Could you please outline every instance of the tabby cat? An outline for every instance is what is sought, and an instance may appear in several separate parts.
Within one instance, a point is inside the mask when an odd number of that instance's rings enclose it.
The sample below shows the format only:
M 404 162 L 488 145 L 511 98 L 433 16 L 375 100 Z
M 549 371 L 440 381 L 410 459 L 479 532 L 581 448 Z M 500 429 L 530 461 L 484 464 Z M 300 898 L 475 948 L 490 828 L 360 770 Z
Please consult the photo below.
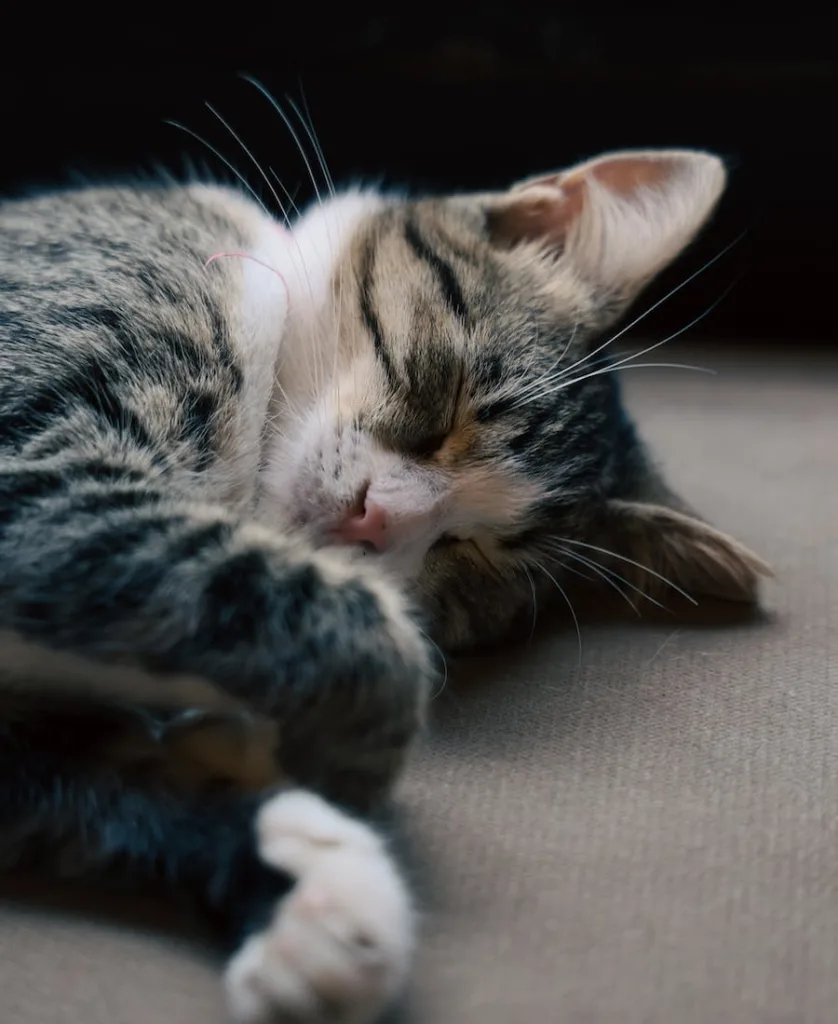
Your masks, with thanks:
M 2 738 L 0 742 L 0 852 L 5 866 L 169 883 L 193 894 L 224 931 L 233 950 L 224 981 L 235 1020 L 373 1020 L 398 993 L 407 974 L 414 931 L 412 901 L 371 815 L 397 776 L 434 680 L 434 644 L 452 651 L 499 640 L 528 624 L 574 565 L 657 595 L 665 580 L 689 592 L 752 601 L 764 565 L 748 551 L 695 516 L 665 485 L 622 407 L 607 333 L 644 286 L 690 242 L 714 208 L 726 181 L 721 160 L 698 151 L 619 152 L 494 193 L 418 199 L 353 189 L 314 205 L 287 230 L 244 192 L 202 183 L 83 188 L 8 201 L 0 207 L 0 626 L 4 631 Z M 259 765 L 215 744 L 212 715 L 199 719 L 203 746 L 196 755 L 188 708 L 275 724 L 278 764 Z

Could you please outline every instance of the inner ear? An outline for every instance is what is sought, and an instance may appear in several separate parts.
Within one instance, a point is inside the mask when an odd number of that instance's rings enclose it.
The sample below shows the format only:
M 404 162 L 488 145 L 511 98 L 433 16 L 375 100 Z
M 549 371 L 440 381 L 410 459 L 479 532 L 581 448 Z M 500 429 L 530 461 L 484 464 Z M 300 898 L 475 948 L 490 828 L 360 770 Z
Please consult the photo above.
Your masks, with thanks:
M 599 524 L 597 546 L 614 554 L 597 556 L 607 565 L 645 593 L 660 600 L 678 589 L 696 601 L 702 596 L 752 604 L 757 601 L 760 579 L 774 575 L 769 566 L 749 549 L 726 534 L 690 515 L 660 505 L 615 500 L 607 503 Z
M 672 261 L 694 237 L 711 214 L 724 188 L 726 177 L 723 162 L 710 154 L 694 151 L 629 151 L 609 154 L 560 172 L 525 180 L 491 202 L 486 216 L 490 233 L 496 244 L 509 247 L 532 243 L 570 262 L 574 269 L 602 289 L 630 300 L 646 283 Z

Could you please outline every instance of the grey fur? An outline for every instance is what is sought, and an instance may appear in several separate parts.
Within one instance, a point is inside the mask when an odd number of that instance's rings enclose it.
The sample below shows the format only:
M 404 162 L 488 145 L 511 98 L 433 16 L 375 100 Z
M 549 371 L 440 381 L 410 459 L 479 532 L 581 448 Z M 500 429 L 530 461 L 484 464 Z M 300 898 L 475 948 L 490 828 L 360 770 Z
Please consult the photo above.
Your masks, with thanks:
M 388 792 L 419 724 L 433 674 L 424 626 L 449 650 L 500 640 L 531 619 L 566 573 L 562 544 L 595 545 L 605 574 L 641 562 L 703 592 L 752 599 L 763 565 L 741 546 L 699 522 L 662 481 L 621 404 L 616 376 L 592 356 L 597 341 L 656 269 L 652 260 L 621 282 L 595 281 L 596 247 L 577 236 L 533 238 L 518 194 L 411 201 L 379 198 L 326 260 L 331 267 L 321 308 L 308 311 L 313 323 L 329 318 L 336 370 L 361 353 L 368 376 L 332 439 L 285 466 L 291 476 L 275 509 L 264 501 L 272 454 L 294 422 L 276 432 L 277 349 L 256 350 L 241 310 L 247 269 L 239 258 L 206 263 L 211 254 L 250 252 L 267 229 L 259 208 L 231 192 L 164 185 L 86 189 L 6 202 L 0 209 L 0 630 L 55 652 L 114 668 L 104 702 L 79 688 L 77 670 L 42 690 L 7 674 L 0 753 L 0 846 L 6 858 L 39 858 L 64 871 L 70 849 L 83 870 L 128 863 L 135 876 L 162 873 L 176 883 L 194 875 L 204 899 L 228 915 L 237 900 L 250 906 L 259 894 L 242 895 L 240 866 L 254 857 L 241 823 L 253 820 L 253 797 L 207 802 L 208 776 L 181 793 L 176 772 L 145 774 L 154 719 L 143 717 L 145 705 L 189 706 L 195 694 L 178 679 L 201 678 L 218 694 L 278 723 L 278 773 L 366 811 Z M 374 559 L 323 546 L 322 522 L 293 506 L 312 496 L 333 516 L 363 488 L 368 445 L 420 468 L 461 484 L 475 519 L 457 532 L 437 530 L 415 577 L 390 583 Z M 711 183 L 693 204 L 683 236 L 660 246 L 664 262 L 698 229 L 720 187 Z M 536 189 L 537 210 L 560 215 L 575 187 L 573 175 Z M 658 161 L 685 168 L 718 175 L 711 158 L 669 154 Z M 63 747 L 37 723 L 87 722 Z M 583 364 L 603 371 L 553 390 L 547 383 Z M 218 870 L 189 837 L 197 833 L 218 846 Z M 161 680 L 155 701 L 137 683 L 136 667 Z M 289 882 L 260 880 L 270 899 Z M 272 516 L 285 503 L 299 529 Z M 650 592 L 659 571 L 633 579 Z
M 179 187 L 103 189 L 59 194 L 5 204 L 0 219 L 0 624 L 52 647 L 107 660 L 130 660 L 160 671 L 200 674 L 264 714 L 295 721 L 293 735 L 283 741 L 283 764 L 295 777 L 359 801 L 391 778 L 418 720 L 429 669 L 419 635 L 400 635 L 377 596 L 349 567 L 343 584 L 324 581 L 320 564 L 302 538 L 268 534 L 246 520 L 255 493 L 261 436 L 240 439 L 239 414 L 250 387 L 236 349 L 229 312 L 230 263 L 209 275 L 203 267 L 207 252 L 242 249 L 247 241 L 236 224 Z

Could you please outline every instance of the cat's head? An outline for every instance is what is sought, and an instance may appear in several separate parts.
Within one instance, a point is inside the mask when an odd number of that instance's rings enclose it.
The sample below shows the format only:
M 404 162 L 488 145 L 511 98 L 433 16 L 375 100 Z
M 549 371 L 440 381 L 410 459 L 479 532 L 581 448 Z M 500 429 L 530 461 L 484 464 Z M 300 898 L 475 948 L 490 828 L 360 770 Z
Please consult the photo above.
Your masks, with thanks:
M 278 377 L 284 393 L 277 423 L 281 437 L 265 469 L 265 489 L 277 517 L 308 530 L 318 543 L 356 544 L 420 593 L 442 639 L 455 646 L 501 637 L 570 566 L 589 575 L 613 570 L 653 595 L 664 576 L 686 591 L 751 600 L 764 565 L 734 541 L 701 522 L 669 491 L 648 458 L 621 404 L 606 332 L 649 281 L 692 240 L 713 210 L 726 184 L 722 161 L 701 152 L 618 152 L 561 172 L 527 180 L 507 192 L 414 200 L 353 192 L 314 208 L 293 229 L 284 271 L 292 302 Z

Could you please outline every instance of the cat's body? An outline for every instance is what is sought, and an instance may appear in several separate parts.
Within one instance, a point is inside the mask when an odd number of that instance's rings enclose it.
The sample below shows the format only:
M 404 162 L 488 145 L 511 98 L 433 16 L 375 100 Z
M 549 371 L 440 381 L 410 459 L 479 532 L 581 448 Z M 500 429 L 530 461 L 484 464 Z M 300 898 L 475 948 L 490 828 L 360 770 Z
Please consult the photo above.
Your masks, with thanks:
M 208 769 L 190 786 L 143 771 L 149 759 L 124 757 L 122 738 L 151 734 L 125 707 L 241 706 L 279 723 L 279 762 L 290 779 L 365 812 L 390 786 L 419 723 L 433 670 L 423 626 L 446 648 L 499 640 L 532 616 L 569 559 L 605 574 L 642 562 L 653 574 L 630 576 L 641 587 L 665 574 L 689 589 L 750 599 L 761 564 L 737 544 L 691 517 L 657 475 L 621 406 L 614 375 L 595 358 L 603 330 L 699 229 L 722 189 L 724 174 L 715 157 L 680 154 L 624 154 L 499 195 L 415 201 L 352 191 L 313 209 L 289 232 L 238 192 L 203 185 L 92 189 L 9 202 L 0 209 L 0 628 L 53 651 L 53 668 L 23 694 L 7 667 L 0 798 L 0 854 L 66 872 L 110 868 L 190 887 L 237 939 L 250 934 L 228 972 L 232 1009 L 244 1021 L 283 1011 L 306 1020 L 328 1010 L 342 1020 L 367 1020 L 402 984 L 411 945 L 411 903 L 376 833 L 307 792 L 290 788 L 273 797 L 207 792 Z M 55 667 L 65 654 L 110 666 L 101 681 L 87 688 Z

